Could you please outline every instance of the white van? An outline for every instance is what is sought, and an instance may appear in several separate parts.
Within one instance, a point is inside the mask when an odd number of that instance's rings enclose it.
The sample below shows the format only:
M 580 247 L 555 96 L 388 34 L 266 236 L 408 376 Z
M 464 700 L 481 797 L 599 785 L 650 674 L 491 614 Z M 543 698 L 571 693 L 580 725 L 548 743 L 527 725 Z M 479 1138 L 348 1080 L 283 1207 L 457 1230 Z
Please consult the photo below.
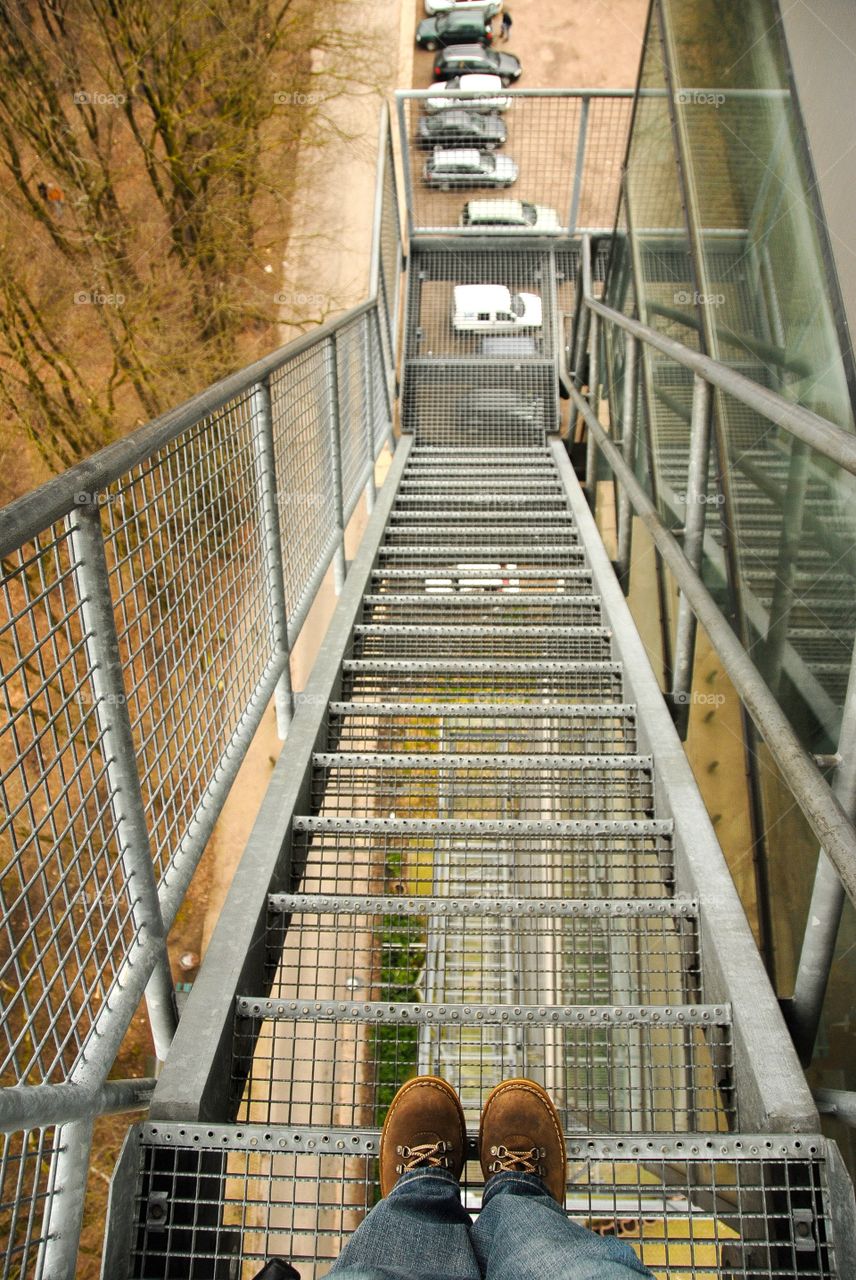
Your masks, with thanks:
M 460 333 L 511 333 L 526 329 L 540 328 L 542 323 L 542 302 L 538 295 L 523 292 L 513 293 L 505 286 L 488 284 L 460 285 L 454 288 L 452 322 L 453 331 Z
M 460 226 L 466 227 L 490 229 L 494 228 L 535 231 L 541 233 L 555 233 L 561 230 L 558 214 L 551 208 L 513 199 L 486 199 L 469 201 L 464 205 L 460 218 Z

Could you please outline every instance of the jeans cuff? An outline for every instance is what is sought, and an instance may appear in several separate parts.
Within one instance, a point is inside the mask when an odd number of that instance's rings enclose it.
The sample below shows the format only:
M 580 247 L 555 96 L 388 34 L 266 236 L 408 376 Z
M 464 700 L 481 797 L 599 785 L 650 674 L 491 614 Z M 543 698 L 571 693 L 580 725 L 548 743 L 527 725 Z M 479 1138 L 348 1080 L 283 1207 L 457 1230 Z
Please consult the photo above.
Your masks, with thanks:
M 538 1175 L 526 1173 L 516 1173 L 508 1171 L 501 1171 L 489 1177 L 482 1199 L 482 1209 L 497 1193 L 516 1194 L 530 1196 L 545 1195 L 551 1198 L 544 1182 Z
M 405 1188 L 417 1181 L 422 1182 L 426 1180 L 431 1180 L 443 1184 L 450 1185 L 456 1189 L 460 1189 L 460 1182 L 451 1171 L 443 1168 L 425 1168 L 408 1171 L 400 1175 L 386 1199 L 392 1199 Z

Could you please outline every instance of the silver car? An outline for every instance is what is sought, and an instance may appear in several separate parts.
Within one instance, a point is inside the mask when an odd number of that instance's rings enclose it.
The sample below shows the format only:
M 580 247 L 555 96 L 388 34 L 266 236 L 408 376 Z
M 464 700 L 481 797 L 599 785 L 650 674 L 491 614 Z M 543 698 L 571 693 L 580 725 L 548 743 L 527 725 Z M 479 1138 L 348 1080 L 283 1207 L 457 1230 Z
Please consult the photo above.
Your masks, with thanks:
M 490 187 L 499 188 L 511 186 L 518 178 L 518 165 L 508 157 L 491 152 L 472 149 L 447 149 L 437 148 L 426 163 L 423 172 L 423 179 L 426 185 L 446 190 L 458 187 Z

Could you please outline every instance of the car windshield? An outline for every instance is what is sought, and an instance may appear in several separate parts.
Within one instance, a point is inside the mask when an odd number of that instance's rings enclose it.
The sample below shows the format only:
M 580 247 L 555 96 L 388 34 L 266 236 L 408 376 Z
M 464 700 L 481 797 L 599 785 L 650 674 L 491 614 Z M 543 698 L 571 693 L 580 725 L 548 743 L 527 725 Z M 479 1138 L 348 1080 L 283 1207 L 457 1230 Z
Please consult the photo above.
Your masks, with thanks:
M 481 168 L 484 173 L 494 173 L 496 168 L 495 158 L 491 155 L 487 154 L 483 154 L 481 160 Z
M 521 318 L 525 313 L 525 305 L 519 294 L 515 294 L 511 296 L 510 303 L 510 309 L 513 314 Z
M 528 225 L 533 226 L 537 223 L 537 210 L 535 206 L 528 202 L 522 202 L 522 208 L 523 216 Z

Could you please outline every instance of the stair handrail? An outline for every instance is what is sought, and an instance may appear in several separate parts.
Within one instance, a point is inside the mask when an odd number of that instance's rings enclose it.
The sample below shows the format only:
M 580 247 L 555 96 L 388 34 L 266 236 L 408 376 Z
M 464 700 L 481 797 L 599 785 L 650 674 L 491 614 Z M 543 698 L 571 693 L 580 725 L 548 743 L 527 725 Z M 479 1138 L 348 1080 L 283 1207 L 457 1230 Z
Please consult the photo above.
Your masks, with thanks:
M 819 858 L 792 998 L 781 1002 L 803 1063 L 809 1062 L 818 1029 L 845 895 L 856 905 L 856 728 L 856 648 L 852 655 L 842 714 L 835 778 L 830 786 L 811 753 L 804 748 L 783 709 L 701 577 L 703 502 L 690 503 L 691 492 L 698 497 L 705 491 L 708 461 L 707 446 L 710 387 L 722 390 L 851 474 L 856 474 L 856 436 L 810 410 L 793 403 L 716 360 L 691 349 L 593 297 L 590 235 L 582 236 L 583 312 L 627 333 L 629 342 L 653 348 L 693 373 L 693 404 L 686 505 L 695 512 L 686 521 L 683 547 L 665 524 L 622 451 L 597 419 L 598 387 L 588 386 L 588 398 L 573 384 L 570 395 L 588 430 L 587 478 L 594 479 L 594 449 L 602 451 L 619 485 L 630 522 L 629 506 L 642 521 L 681 591 L 678 637 L 682 652 L 675 657 L 676 680 L 669 697 L 678 719 L 686 711 L 697 620 L 705 631 L 741 701 L 767 745 L 789 789 L 819 842 Z M 628 530 L 621 528 L 622 507 L 619 503 L 619 544 L 629 548 Z M 622 422 L 622 437 L 628 436 L 628 423 Z

